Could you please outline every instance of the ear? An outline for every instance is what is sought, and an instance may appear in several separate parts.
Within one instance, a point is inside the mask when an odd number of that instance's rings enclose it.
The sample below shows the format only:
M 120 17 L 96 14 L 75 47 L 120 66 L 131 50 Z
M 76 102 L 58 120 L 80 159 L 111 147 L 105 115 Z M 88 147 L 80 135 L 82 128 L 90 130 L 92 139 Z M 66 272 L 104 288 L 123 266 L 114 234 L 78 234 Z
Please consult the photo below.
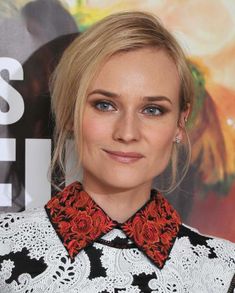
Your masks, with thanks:
M 178 124 L 175 137 L 174 142 L 175 142 L 179 143 L 183 138 L 183 134 L 189 114 L 190 114 L 190 106 L 188 103 L 187 109 L 185 111 L 181 111 L 179 116 L 178 123 Z

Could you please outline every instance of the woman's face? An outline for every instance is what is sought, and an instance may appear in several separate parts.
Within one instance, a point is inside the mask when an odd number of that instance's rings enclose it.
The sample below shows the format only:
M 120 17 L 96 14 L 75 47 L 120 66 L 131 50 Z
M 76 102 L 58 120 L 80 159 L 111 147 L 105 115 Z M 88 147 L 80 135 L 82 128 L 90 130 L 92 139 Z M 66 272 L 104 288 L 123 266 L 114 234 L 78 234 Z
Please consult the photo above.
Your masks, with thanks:
M 144 184 L 150 186 L 154 177 L 163 172 L 169 161 L 174 141 L 177 136 L 182 136 L 179 120 L 183 124 L 184 113 L 179 113 L 179 99 L 180 81 L 176 66 L 169 56 L 162 50 L 152 49 L 141 49 L 134 51 L 120 53 L 113 56 L 103 65 L 98 75 L 90 86 L 84 112 L 83 127 L 83 153 L 82 160 L 84 179 L 86 183 L 121 189 L 135 188 Z

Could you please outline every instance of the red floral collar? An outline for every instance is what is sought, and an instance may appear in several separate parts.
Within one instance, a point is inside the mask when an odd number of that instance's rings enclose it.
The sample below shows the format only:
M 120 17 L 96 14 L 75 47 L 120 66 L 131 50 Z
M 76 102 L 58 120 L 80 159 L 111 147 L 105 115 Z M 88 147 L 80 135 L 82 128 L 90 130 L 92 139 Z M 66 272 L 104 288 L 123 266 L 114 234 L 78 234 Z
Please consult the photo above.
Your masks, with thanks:
M 179 215 L 176 212 L 162 195 L 155 191 L 150 199 L 143 207 L 124 223 L 120 224 L 109 217 L 92 199 L 83 189 L 81 183 L 75 182 L 68 186 L 56 196 L 51 199 L 45 206 L 48 216 L 67 251 L 72 259 L 83 249 L 117 226 L 121 228 L 123 231 L 150 260 L 154 262 L 157 267 L 162 268 L 169 254 L 179 230 L 179 227 L 181 223 Z

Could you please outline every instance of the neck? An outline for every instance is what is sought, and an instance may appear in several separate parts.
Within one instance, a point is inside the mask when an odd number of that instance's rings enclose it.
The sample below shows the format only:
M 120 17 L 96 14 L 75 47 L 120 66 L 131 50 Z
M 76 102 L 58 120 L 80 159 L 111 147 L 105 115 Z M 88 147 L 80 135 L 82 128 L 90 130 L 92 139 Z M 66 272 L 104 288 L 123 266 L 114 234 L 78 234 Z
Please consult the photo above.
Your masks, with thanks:
M 83 180 L 83 188 L 91 197 L 105 212 L 111 219 L 121 223 L 125 222 L 128 219 L 146 203 L 150 197 L 151 183 L 147 183 L 133 188 L 119 188 L 114 186 L 110 186 L 89 180 L 85 178 Z

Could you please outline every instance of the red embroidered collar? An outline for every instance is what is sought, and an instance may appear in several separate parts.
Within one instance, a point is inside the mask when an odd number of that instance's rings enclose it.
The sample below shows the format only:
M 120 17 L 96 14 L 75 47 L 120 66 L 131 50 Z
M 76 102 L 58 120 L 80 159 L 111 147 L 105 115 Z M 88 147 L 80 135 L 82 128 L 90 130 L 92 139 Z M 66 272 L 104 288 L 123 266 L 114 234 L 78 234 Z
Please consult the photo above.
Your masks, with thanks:
M 117 226 L 121 228 L 123 231 L 150 260 L 154 262 L 157 267 L 162 268 L 169 254 L 179 230 L 179 227 L 181 223 L 179 215 L 176 212 L 162 195 L 155 191 L 152 197 L 145 205 L 123 224 L 117 222 L 112 220 L 92 199 L 83 189 L 81 183 L 75 182 L 68 186 L 56 196 L 51 199 L 45 206 L 48 216 L 63 244 L 67 250 L 71 258 L 74 258 L 79 252 L 90 244 L 97 240 Z

